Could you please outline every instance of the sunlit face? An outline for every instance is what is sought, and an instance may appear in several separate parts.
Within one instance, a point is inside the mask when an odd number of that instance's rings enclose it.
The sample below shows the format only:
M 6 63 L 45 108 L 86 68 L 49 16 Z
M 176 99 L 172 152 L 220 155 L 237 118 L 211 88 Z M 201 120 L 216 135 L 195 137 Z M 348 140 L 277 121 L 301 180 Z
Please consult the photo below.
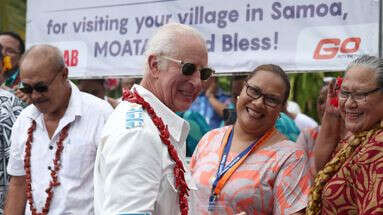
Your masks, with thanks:
M 383 119 L 383 95 L 382 90 L 366 95 L 365 100 L 359 101 L 358 102 L 354 99 L 349 97 L 347 100 L 340 100 L 340 107 L 341 113 L 345 121 L 346 129 L 352 132 L 356 132 L 365 131 L 370 129 L 378 122 Z M 366 67 L 356 66 L 347 71 L 343 80 L 341 88 L 341 92 L 350 93 L 362 93 L 370 91 L 377 88 L 377 84 L 376 75 L 374 71 Z
M 34 90 L 30 94 L 26 94 L 31 98 L 32 103 L 38 108 L 40 112 L 44 113 L 53 113 L 63 108 L 66 108 L 63 103 L 64 101 L 64 96 L 67 91 L 67 73 L 65 69 L 61 69 L 60 71 L 54 71 L 51 66 L 46 63 L 39 63 L 35 62 L 35 59 L 25 59 L 20 67 L 20 78 L 22 83 L 30 86 L 47 85 L 49 91 L 41 93 Z
M 19 51 L 20 47 L 19 41 L 10 36 L 6 35 L 0 35 L 0 43 L 3 47 L 2 53 L 5 55 L 9 56 L 11 59 L 12 67 L 14 67 L 17 65 L 18 65 L 21 55 L 20 50 Z
M 259 71 L 250 78 L 247 82 L 249 86 L 256 87 L 262 90 L 262 94 L 267 94 L 267 96 L 278 100 L 281 103 L 275 107 L 272 107 L 265 105 L 263 96 L 257 99 L 251 98 L 246 91 L 247 89 L 246 84 L 243 88 L 237 102 L 237 124 L 238 122 L 245 131 L 252 132 L 263 133 L 274 126 L 275 122 L 283 108 L 283 104 L 284 95 L 286 88 L 284 83 L 280 76 L 268 71 Z
M 200 78 L 200 73 L 197 69 L 192 75 L 188 76 L 183 75 L 181 71 L 181 66 L 175 62 L 171 61 L 167 61 L 166 66 L 160 73 L 158 80 L 159 87 L 156 94 L 161 101 L 172 110 L 176 112 L 187 110 L 200 92 L 202 87 L 202 82 Z M 179 42 L 180 49 L 179 56 L 168 56 L 175 59 L 184 61 L 185 62 L 194 63 L 199 69 L 207 66 L 207 52 L 200 40 L 199 40 L 191 36 L 182 40 L 188 42 Z

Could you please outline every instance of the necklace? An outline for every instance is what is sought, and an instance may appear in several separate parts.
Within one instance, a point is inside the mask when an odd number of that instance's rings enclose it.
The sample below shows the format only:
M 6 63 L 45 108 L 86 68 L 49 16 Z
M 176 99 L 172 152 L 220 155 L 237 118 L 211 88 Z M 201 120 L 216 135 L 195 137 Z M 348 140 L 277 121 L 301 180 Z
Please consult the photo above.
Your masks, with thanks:
M 185 171 L 182 163 L 178 156 L 178 154 L 174 147 L 170 142 L 169 138 L 170 134 L 168 128 L 168 126 L 164 124 L 161 118 L 157 116 L 150 104 L 143 99 L 137 92 L 134 88 L 134 93 L 124 88 L 123 93 L 123 100 L 142 105 L 143 109 L 145 109 L 158 129 L 160 133 L 160 137 L 162 142 L 166 145 L 170 156 L 175 163 L 173 171 L 175 179 L 175 185 L 178 190 L 179 195 L 179 199 L 180 209 L 182 215 L 188 215 L 188 204 L 186 196 L 188 195 L 189 188 L 188 187 L 185 180 L 184 173 Z
M 36 123 L 33 119 L 31 127 L 28 130 L 28 138 L 26 142 L 24 165 L 26 176 L 26 194 L 27 200 L 29 204 L 32 215 L 44 215 L 48 214 L 51 202 L 53 195 L 53 188 L 60 185 L 60 182 L 58 182 L 58 172 L 60 169 L 60 164 L 61 154 L 63 150 L 63 143 L 64 139 L 68 136 L 68 132 L 70 124 L 66 125 L 62 130 L 57 143 L 57 148 L 53 162 L 55 167 L 51 171 L 51 181 L 49 182 L 49 186 L 45 191 L 48 195 L 43 209 L 41 213 L 37 212 L 37 209 L 34 207 L 33 200 L 31 181 L 32 181 L 31 174 L 30 157 L 31 159 L 31 151 L 33 139 L 33 133 L 36 127 Z

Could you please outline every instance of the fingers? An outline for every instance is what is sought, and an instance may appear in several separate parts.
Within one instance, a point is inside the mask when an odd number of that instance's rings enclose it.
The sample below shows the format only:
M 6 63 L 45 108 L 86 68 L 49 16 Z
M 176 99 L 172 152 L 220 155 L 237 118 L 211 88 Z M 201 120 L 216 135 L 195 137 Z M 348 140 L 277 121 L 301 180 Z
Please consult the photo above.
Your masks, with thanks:
M 328 93 L 328 97 L 335 97 L 337 96 L 336 91 L 336 81 L 334 78 L 329 84 Z

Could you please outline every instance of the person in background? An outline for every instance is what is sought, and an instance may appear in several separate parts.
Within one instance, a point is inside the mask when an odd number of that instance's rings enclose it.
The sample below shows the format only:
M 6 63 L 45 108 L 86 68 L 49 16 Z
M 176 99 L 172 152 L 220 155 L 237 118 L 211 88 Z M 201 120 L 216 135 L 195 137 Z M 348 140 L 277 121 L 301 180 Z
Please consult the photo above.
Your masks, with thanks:
M 300 133 L 300 129 L 297 126 L 294 120 L 288 116 L 288 115 L 283 112 L 280 112 L 279 118 L 276 120 L 276 124 L 275 125 L 276 129 L 284 135 L 290 140 L 294 142 L 296 142 L 297 139 Z
M 319 172 L 316 174 L 315 181 L 310 191 L 310 200 L 306 212 L 310 214 L 381 214 L 383 207 L 383 195 L 381 187 L 383 183 L 382 173 L 383 153 L 383 59 L 367 55 L 363 55 L 349 64 L 346 71 L 338 94 L 333 83 L 329 85 L 325 109 L 322 119 L 322 124 L 314 148 L 315 166 Z M 343 122 L 347 131 L 351 132 L 350 136 L 342 139 L 340 128 Z
M 28 95 L 32 103 L 21 112 L 12 129 L 10 156 L 7 171 L 11 176 L 5 209 L 5 214 L 10 215 L 48 214 L 52 215 L 71 214 L 93 214 L 93 170 L 98 144 L 104 124 L 113 110 L 108 103 L 94 96 L 80 92 L 76 86 L 68 80 L 68 69 L 65 65 L 61 51 L 56 47 L 49 45 L 37 45 L 31 47 L 25 54 L 20 62 L 20 74 L 21 84 L 19 90 Z
M 245 75 L 234 75 L 231 79 L 230 86 L 231 84 L 231 102 L 228 106 L 228 107 L 223 110 L 223 115 L 224 125 L 233 125 L 236 119 L 236 113 L 235 106 L 237 102 L 237 100 L 242 90 L 244 81 L 245 81 L 247 76 Z
M 21 101 L 16 96 L 9 92 L 1 88 L 0 89 L 0 142 L 0 214 L 3 214 L 5 196 L 7 191 L 10 176 L 7 174 L 6 169 L 8 163 L 11 143 L 10 139 L 12 127 L 18 116 L 22 110 L 22 106 Z M 0 72 L 3 68 L 3 60 L 2 47 L 0 44 Z M 3 79 L 0 83 L 2 84 Z
M 18 89 L 20 81 L 20 73 L 19 66 L 21 57 L 25 51 L 25 45 L 23 39 L 17 33 L 13 32 L 0 32 L 0 44 L 4 47 L 2 52 L 4 56 L 9 56 L 12 68 L 3 74 L 1 74 L 5 80 L 3 84 L 2 83 L 2 88 L 14 94 L 23 101 L 22 105 L 25 107 L 31 103 L 30 98 Z
M 194 102 L 190 108 L 191 111 L 200 113 L 204 117 L 206 121 L 209 125 L 211 129 L 217 128 L 223 126 L 224 123 L 223 118 L 223 110 L 229 105 L 230 101 L 230 96 L 225 95 L 222 91 L 218 86 L 218 79 L 215 77 L 213 77 L 203 84 L 203 88 L 202 92 Z
M 302 130 L 308 128 L 314 128 L 318 126 L 318 123 L 313 119 L 305 114 L 301 112 L 298 104 L 292 101 L 288 101 L 290 102 L 286 105 L 286 107 L 283 112 L 288 115 L 291 119 L 293 119 L 295 123 L 299 130 Z M 296 110 L 296 112 L 292 111 L 288 111 L 291 110 Z M 289 107 L 289 105 L 291 106 L 293 107 Z
M 237 119 L 234 125 L 212 130 L 205 135 L 198 145 L 192 157 L 190 164 L 193 179 L 197 182 L 198 191 L 197 214 L 234 214 L 244 212 L 248 214 L 303 214 L 308 198 L 308 193 L 310 186 L 310 177 L 308 173 L 308 159 L 303 147 L 289 140 L 274 127 L 275 123 L 288 99 L 290 90 L 290 85 L 287 75 L 278 65 L 269 64 L 259 66 L 248 76 L 236 103 Z
M 121 78 L 120 81 L 121 89 L 127 88 L 125 89 L 131 89 L 131 87 L 135 84 L 139 84 L 141 80 L 141 78 Z
M 95 215 L 136 213 L 151 214 L 178 215 L 194 214 L 193 199 L 195 187 L 186 164 L 185 154 L 185 143 L 189 130 L 189 124 L 175 113 L 186 111 L 201 91 L 202 85 L 211 75 L 213 71 L 207 67 L 208 55 L 205 41 L 199 32 L 190 26 L 177 23 L 170 23 L 160 27 L 157 32 L 149 41 L 145 55 L 145 69 L 143 79 L 139 85 L 133 85 L 131 90 L 125 90 L 123 96 L 124 100 L 119 104 L 109 119 L 102 134 L 102 139 L 97 154 L 95 173 Z
M 13 32 L 0 32 L 0 44 L 3 48 L 2 52 L 3 56 L 8 56 L 11 58 L 12 70 L 9 71 L 5 74 L 3 74 L 6 80 L 4 81 L 5 86 L 11 89 L 16 86 L 17 86 L 20 80 L 19 73 L 19 62 L 21 57 L 24 53 L 25 51 L 25 47 L 24 42 L 20 36 L 17 33 Z
M 80 91 L 88 93 L 106 101 L 114 108 L 118 105 L 119 102 L 115 99 L 106 96 L 106 91 L 104 85 L 104 79 L 82 79 L 78 80 L 78 87 Z
M 200 140 L 207 132 L 211 130 L 204 117 L 197 112 L 194 112 L 190 110 L 185 111 L 187 112 L 177 112 L 177 114 L 189 123 L 190 129 L 189 133 L 186 140 L 186 155 L 189 159 L 191 157 L 197 145 Z

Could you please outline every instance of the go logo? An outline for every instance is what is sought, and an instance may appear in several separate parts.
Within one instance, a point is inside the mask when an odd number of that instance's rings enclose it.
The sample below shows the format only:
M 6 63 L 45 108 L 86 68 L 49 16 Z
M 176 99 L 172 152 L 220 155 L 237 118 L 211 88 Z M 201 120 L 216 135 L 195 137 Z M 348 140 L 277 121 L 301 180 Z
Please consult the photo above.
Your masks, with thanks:
M 343 54 L 347 54 L 354 53 L 358 51 L 360 46 L 361 38 L 357 37 L 349 37 L 351 38 L 347 38 L 342 41 L 341 39 L 337 38 L 331 38 L 321 39 L 317 45 L 313 56 L 314 59 L 322 60 L 327 59 L 331 59 L 335 57 L 338 53 L 339 52 Z

